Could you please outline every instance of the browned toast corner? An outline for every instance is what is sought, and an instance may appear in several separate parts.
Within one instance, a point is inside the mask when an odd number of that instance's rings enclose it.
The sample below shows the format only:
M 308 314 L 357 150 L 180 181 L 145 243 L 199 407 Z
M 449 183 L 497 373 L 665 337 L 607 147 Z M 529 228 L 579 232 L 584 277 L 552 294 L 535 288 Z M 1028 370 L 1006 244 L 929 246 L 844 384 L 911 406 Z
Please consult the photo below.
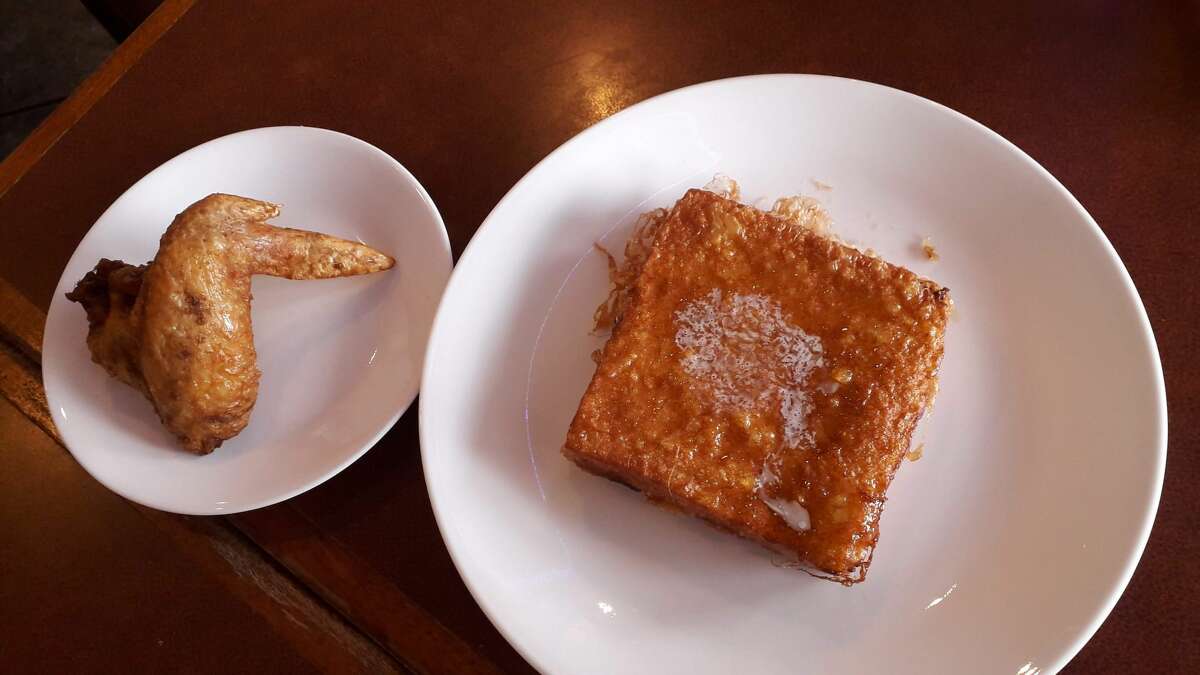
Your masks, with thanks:
M 889 485 L 908 448 L 915 425 L 934 395 L 950 301 L 946 288 L 782 218 L 698 189 L 681 198 L 661 223 L 619 323 L 601 353 L 596 370 L 571 425 L 562 453 L 585 470 L 626 484 L 718 526 L 782 552 L 845 584 L 863 579 L 878 537 L 878 520 Z

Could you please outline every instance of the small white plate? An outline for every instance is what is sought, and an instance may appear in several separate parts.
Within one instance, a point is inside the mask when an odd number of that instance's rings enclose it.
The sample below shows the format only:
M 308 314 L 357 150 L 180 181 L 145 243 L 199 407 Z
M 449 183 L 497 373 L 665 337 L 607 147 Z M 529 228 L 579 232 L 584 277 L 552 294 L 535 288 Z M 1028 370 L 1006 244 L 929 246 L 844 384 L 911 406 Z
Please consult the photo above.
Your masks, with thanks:
M 405 168 L 379 149 L 342 133 L 306 127 L 273 127 L 240 132 L 202 144 L 161 165 L 130 188 L 99 219 L 79 245 L 63 273 L 48 313 L 43 349 L 43 376 L 48 402 L 62 439 L 81 465 L 103 484 L 128 499 L 159 509 L 189 514 L 231 513 L 265 506 L 294 496 L 332 477 L 362 455 L 390 428 L 416 397 L 428 331 L 451 268 L 449 242 L 441 217 L 426 191 Z M 63 297 L 102 256 L 139 264 L 154 258 L 160 236 L 177 213 L 212 192 L 224 192 L 281 203 L 282 213 L 272 223 L 361 240 L 397 258 L 391 271 L 358 277 L 315 281 L 294 281 L 260 276 L 253 279 L 253 327 L 262 377 L 258 400 L 246 429 L 203 458 L 183 452 L 161 425 L 148 401 L 92 363 L 85 342 L 87 324 L 83 308 Z
M 1144 547 L 1157 506 L 1165 461 L 1165 397 L 1156 347 L 1140 300 L 1123 266 L 1094 221 L 1056 180 L 1020 150 L 974 121 L 925 99 L 881 86 L 837 78 L 779 75 L 711 82 L 657 97 L 596 125 L 551 154 L 514 187 L 480 228 L 453 275 L 435 322 L 423 381 L 421 429 L 425 473 L 439 524 L 460 573 L 492 621 L 535 667 L 549 673 L 869 673 L 1049 673 L 1063 666 L 1094 632 L 1122 592 Z M 903 465 L 889 493 L 876 554 L 866 582 L 849 589 L 771 564 L 771 556 L 750 544 L 649 504 L 623 487 L 584 473 L 559 455 L 571 417 L 595 367 L 588 356 L 602 341 L 589 335 L 592 311 L 607 293 L 606 265 L 591 245 L 597 239 L 619 252 L 636 214 L 671 202 L 720 171 L 740 181 L 748 203 L 803 192 L 826 203 L 840 235 L 949 286 L 958 308 L 947 338 L 938 403 L 916 440 L 925 442 L 924 459 Z M 928 235 L 942 255 L 939 263 L 925 260 L 918 244 Z

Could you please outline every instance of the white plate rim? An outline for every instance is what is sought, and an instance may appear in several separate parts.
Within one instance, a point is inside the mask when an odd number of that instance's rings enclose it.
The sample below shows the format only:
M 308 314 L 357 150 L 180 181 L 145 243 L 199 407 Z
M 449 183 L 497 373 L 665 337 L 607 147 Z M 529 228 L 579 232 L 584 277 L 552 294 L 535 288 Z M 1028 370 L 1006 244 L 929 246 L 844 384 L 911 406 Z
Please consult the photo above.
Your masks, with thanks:
M 140 497 L 101 478 L 94 467 L 94 459 L 72 450 L 72 445 L 80 441 L 67 438 L 74 432 L 65 430 L 71 426 L 58 424 L 60 417 L 53 386 L 45 387 L 47 403 L 63 445 L 91 477 L 113 492 L 130 501 L 157 510 L 193 516 L 227 515 L 254 510 L 282 502 L 313 489 L 340 473 L 360 458 L 378 443 L 412 405 L 419 393 L 419 384 L 414 392 L 362 447 L 349 454 L 330 471 L 291 490 L 232 508 L 217 510 L 211 508 L 191 509 Z M 439 234 L 439 249 L 429 254 L 443 257 L 452 274 L 453 259 L 447 230 L 439 210 L 425 188 L 408 169 L 392 156 L 371 143 L 345 133 L 325 128 L 300 125 L 276 125 L 242 130 L 211 139 L 190 148 L 160 164 L 133 183 L 98 216 L 79 243 L 64 267 L 64 276 L 79 251 L 96 234 L 96 225 L 143 183 L 159 170 L 188 160 L 188 156 L 214 144 L 226 143 L 245 135 L 289 131 L 331 136 L 361 147 L 392 164 L 414 188 L 436 223 Z M 57 289 L 64 281 L 61 275 L 47 315 L 48 319 L 59 301 Z M 42 349 L 53 339 L 48 330 L 43 336 Z M 421 357 L 424 371 L 424 352 Z

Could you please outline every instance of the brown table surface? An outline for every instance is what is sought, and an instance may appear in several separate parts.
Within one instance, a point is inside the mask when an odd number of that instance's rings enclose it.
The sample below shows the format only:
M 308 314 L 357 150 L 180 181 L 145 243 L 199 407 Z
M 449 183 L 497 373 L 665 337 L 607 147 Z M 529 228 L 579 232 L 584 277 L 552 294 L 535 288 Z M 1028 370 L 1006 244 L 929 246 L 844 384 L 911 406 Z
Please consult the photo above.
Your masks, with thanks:
M 1091 212 L 1122 256 L 1145 302 L 1164 362 L 1172 430 L 1166 482 L 1156 525 L 1139 569 L 1109 619 L 1065 671 L 1075 673 L 1196 672 L 1200 665 L 1198 598 L 1200 446 L 1200 278 L 1194 264 L 1200 206 L 1200 6 L 1196 2 L 964 2 L 878 3 L 432 3 L 299 1 L 168 0 L 0 169 L 0 389 L 11 402 L 0 405 L 0 659 L 25 670 L 346 671 L 490 672 L 530 670 L 477 609 L 451 564 L 432 518 L 421 471 L 415 406 L 369 454 L 330 482 L 281 505 L 229 518 L 184 518 L 136 507 L 99 487 L 56 444 L 38 392 L 38 333 L 59 274 L 81 237 L 104 209 L 142 175 L 187 148 L 234 130 L 297 123 L 341 130 L 375 144 L 404 163 L 429 190 L 445 219 L 456 256 L 498 199 L 539 159 L 585 127 L 639 100 L 685 85 L 728 76 L 774 72 L 822 73 L 865 79 L 908 90 L 965 112 L 1015 142 L 1059 178 Z

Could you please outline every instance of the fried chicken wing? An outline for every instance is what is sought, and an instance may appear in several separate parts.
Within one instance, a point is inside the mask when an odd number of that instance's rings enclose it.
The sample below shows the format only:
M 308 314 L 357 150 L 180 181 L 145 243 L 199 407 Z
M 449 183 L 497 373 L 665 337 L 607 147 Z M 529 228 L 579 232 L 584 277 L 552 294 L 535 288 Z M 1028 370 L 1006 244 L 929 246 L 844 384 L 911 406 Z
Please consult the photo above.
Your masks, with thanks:
M 93 359 L 113 376 L 141 391 L 150 400 L 164 425 L 177 436 L 185 450 L 205 455 L 245 428 L 257 397 L 259 378 L 251 324 L 251 275 L 264 274 L 292 279 L 322 279 L 370 273 L 392 268 L 394 259 L 366 245 L 318 233 L 271 226 L 266 221 L 278 215 L 279 207 L 273 203 L 217 193 L 196 202 L 175 218 L 162 237 L 154 261 L 139 267 L 103 258 L 66 297 L 83 305 L 89 320 L 88 344 Z

